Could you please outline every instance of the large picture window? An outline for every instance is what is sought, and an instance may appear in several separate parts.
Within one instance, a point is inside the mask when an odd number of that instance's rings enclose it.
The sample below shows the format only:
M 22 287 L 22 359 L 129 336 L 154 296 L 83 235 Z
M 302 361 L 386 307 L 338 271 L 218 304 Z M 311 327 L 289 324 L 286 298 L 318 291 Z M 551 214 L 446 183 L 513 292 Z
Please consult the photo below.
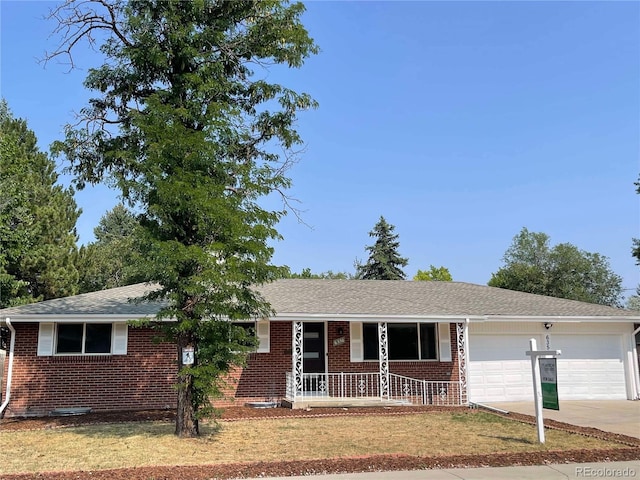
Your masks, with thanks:
M 102 324 L 79 323 L 77 324 L 57 324 L 55 354 L 107 354 L 111 353 L 112 336 L 112 324 L 108 323 Z
M 387 323 L 387 335 L 389 360 L 437 360 L 437 337 L 436 324 L 430 323 Z M 379 360 L 378 323 L 363 323 L 363 360 Z

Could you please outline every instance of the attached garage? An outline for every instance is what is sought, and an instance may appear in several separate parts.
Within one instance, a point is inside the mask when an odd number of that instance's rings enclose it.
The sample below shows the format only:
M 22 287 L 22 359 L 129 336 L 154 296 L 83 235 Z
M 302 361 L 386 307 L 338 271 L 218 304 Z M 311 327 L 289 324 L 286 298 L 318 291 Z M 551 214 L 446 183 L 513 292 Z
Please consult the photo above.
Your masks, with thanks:
M 497 322 L 487 322 L 480 324 L 471 323 L 469 331 L 469 397 L 472 402 L 482 403 L 533 400 L 533 394 L 530 358 L 525 353 L 529 348 L 529 339 L 535 338 L 539 349 L 546 349 L 547 340 L 551 349 L 561 350 L 562 354 L 558 358 L 558 391 L 560 400 L 597 400 L 634 398 L 629 383 L 629 373 L 634 367 L 625 365 L 626 351 L 631 346 L 626 346 L 629 328 L 628 324 L 557 323 L 547 330 L 542 322 L 511 323 Z

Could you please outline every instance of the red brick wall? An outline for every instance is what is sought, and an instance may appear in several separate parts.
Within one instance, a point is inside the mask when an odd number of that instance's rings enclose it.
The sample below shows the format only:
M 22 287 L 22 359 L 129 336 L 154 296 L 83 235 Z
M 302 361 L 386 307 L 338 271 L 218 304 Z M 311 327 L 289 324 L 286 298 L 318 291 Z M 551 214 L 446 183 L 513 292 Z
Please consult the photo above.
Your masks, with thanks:
M 279 401 L 285 396 L 286 382 L 286 372 L 292 371 L 292 322 L 274 322 L 270 323 L 270 353 L 256 353 L 250 354 L 246 366 L 235 370 L 228 381 L 228 387 L 225 392 L 226 398 L 215 400 L 214 405 L 219 407 L 236 405 L 240 406 L 247 402 L 256 401 Z
M 38 324 L 32 323 L 26 324 L 18 323 L 13 325 L 16 331 L 11 399 L 6 416 L 29 415 L 45 415 L 55 408 L 90 407 L 95 411 L 175 408 L 176 394 L 172 386 L 175 382 L 175 364 L 176 350 L 174 345 L 165 343 L 156 344 L 152 340 L 155 333 L 149 329 L 129 327 L 127 355 L 73 356 L 37 356 Z
M 175 345 L 151 342 L 154 334 L 150 329 L 129 328 L 127 355 L 98 356 L 36 357 L 38 324 L 16 324 L 16 340 L 11 400 L 6 416 L 31 414 L 43 415 L 55 408 L 68 407 L 91 407 L 94 411 L 175 408 L 176 394 L 172 386 L 175 381 Z M 292 371 L 292 323 L 276 321 L 270 325 L 270 353 L 251 353 L 245 367 L 236 369 L 227 381 L 226 398 L 212 402 L 217 406 L 241 405 L 249 401 L 280 401 L 285 395 L 286 372 Z M 327 322 L 327 343 L 329 347 L 328 368 L 329 373 L 348 372 L 378 372 L 377 361 L 351 363 L 350 358 L 350 338 L 348 322 Z M 390 372 L 414 378 L 443 381 L 458 381 L 458 374 L 456 329 L 453 323 L 450 330 L 453 362 L 417 361 L 389 361 Z M 345 343 L 335 347 L 332 343 L 339 337 L 345 337 Z M 343 335 L 337 334 L 340 327 Z

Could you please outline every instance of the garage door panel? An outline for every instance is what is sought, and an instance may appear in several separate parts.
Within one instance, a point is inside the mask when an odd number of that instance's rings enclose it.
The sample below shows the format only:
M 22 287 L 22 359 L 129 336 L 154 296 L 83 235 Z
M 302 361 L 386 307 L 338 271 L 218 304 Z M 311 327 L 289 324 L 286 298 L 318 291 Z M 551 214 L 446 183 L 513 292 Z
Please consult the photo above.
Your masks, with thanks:
M 524 353 L 528 348 L 529 336 L 521 335 L 495 336 L 485 335 L 473 336 L 470 341 L 469 358 L 470 356 L 469 369 L 470 374 L 469 379 L 471 400 L 481 402 L 499 401 L 504 398 L 515 398 L 523 400 L 531 397 L 532 386 L 531 381 L 530 362 Z
M 561 359 L 584 360 L 590 361 L 594 360 L 609 359 L 620 360 L 622 351 L 622 341 L 620 335 L 555 335 L 551 334 L 550 339 L 551 349 L 560 349 L 562 352 Z
M 485 378 L 486 379 L 485 383 L 488 385 L 502 385 L 505 383 L 504 379 L 502 375 L 486 375 Z
M 562 354 L 558 359 L 558 388 L 560 400 L 597 399 L 626 399 L 626 390 L 622 352 L 622 341 L 620 335 L 575 335 L 551 335 L 550 348 L 562 350 Z M 533 400 L 533 394 L 530 358 L 525 356 L 531 335 L 485 335 L 479 334 L 471 337 L 469 352 L 469 384 L 471 401 L 480 402 Z M 541 337 L 538 341 L 542 346 Z

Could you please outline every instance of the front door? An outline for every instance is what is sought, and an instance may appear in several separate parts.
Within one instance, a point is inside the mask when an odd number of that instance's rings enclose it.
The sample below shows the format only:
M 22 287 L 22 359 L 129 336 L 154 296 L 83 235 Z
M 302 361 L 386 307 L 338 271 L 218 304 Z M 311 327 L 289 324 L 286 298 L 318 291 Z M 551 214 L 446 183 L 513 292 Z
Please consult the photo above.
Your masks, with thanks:
M 309 323 L 305 322 L 303 325 L 303 371 L 305 374 L 310 373 L 325 373 L 325 334 L 324 336 L 325 327 L 325 323 Z
M 304 376 L 303 385 L 304 392 L 308 395 L 327 395 L 327 385 L 325 377 L 325 323 L 307 323 L 306 321 L 303 325 L 303 372 Z

